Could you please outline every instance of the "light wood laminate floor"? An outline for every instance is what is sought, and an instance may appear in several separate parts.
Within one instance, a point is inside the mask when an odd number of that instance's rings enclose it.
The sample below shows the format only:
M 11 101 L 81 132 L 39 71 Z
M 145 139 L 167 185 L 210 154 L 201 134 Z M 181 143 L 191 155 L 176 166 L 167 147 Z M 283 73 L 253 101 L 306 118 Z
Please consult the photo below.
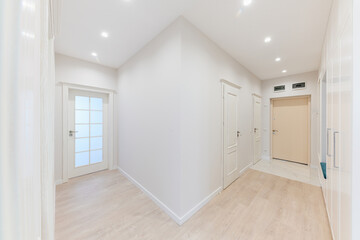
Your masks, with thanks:
M 249 170 L 229 187 L 216 197 L 183 225 L 179 226 L 173 221 L 143 193 L 116 170 L 97 173 L 73 179 L 69 183 L 57 186 L 56 199 L 56 240 L 128 240 L 133 239 L 150 240 L 190 239 L 211 240 L 271 240 L 331 240 L 331 235 L 320 188 L 315 186 L 283 178 L 254 170 Z

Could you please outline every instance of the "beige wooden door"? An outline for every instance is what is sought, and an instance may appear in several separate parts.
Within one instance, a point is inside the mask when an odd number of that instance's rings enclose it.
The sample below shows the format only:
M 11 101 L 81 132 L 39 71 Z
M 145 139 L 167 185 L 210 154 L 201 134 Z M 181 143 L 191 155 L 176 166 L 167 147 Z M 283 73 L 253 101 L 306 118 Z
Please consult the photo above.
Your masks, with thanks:
M 309 136 L 310 124 L 309 116 L 310 104 L 310 97 L 306 96 L 307 97 L 300 97 L 277 99 L 272 99 L 272 158 L 286 160 L 304 164 L 309 164 L 309 152 L 310 140 Z
M 254 123 L 253 124 L 254 130 L 253 128 L 254 134 L 254 164 L 261 160 L 262 147 L 262 143 L 261 124 L 261 97 L 254 95 L 253 95 L 254 119 L 253 118 Z
M 224 188 L 228 187 L 229 185 L 239 177 L 238 154 L 238 140 L 239 136 L 238 125 L 238 113 L 239 93 L 239 89 L 233 86 L 224 83 L 223 88 L 224 92 L 223 93 L 224 114 L 223 118 L 224 124 L 224 140 L 223 138 L 224 148 L 223 152 L 224 154 Z

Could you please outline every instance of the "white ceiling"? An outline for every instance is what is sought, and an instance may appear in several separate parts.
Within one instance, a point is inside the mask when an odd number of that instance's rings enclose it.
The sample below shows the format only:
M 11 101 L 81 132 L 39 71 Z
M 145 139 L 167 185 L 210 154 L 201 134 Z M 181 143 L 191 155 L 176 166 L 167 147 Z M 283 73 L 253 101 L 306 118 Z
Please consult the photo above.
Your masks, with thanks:
M 143 47 L 179 16 L 182 15 L 196 26 L 221 47 L 262 80 L 316 70 L 319 68 L 322 46 L 332 0 L 254 0 L 248 7 L 243 6 L 243 0 L 63 0 L 60 32 L 55 44 L 56 52 L 111 67 L 118 68 Z M 107 31 L 111 35 L 106 40 L 100 36 L 101 31 Z M 272 39 L 271 43 L 265 44 L 263 39 L 269 35 Z M 92 57 L 91 52 L 96 52 L 99 57 Z M 281 57 L 281 62 L 275 62 L 275 57 Z M 285 68 L 288 73 L 281 73 Z

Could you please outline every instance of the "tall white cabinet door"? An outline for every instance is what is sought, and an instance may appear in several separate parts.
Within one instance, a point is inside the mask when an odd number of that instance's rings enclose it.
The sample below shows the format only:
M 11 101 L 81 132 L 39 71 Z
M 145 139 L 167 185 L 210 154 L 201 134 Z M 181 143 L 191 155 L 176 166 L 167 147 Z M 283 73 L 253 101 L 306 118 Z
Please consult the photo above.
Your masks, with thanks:
M 325 193 L 326 199 L 325 199 L 327 204 L 326 205 L 327 211 L 331 222 L 332 217 L 331 214 L 331 183 L 332 179 L 330 175 L 331 170 L 332 154 L 332 139 L 331 137 L 333 132 L 332 125 L 332 104 L 333 100 L 332 95 L 332 87 L 331 83 L 332 79 L 332 68 L 329 66 L 327 66 L 327 85 L 326 102 L 327 100 L 326 109 L 326 165 L 327 179 L 325 185 L 326 190 Z
M 342 20 L 344 24 L 334 31 L 335 35 L 341 36 L 334 39 L 328 47 L 329 61 L 327 65 L 328 75 L 327 112 L 327 173 L 328 177 L 326 181 L 326 200 L 333 236 L 335 240 L 348 240 L 352 239 L 351 233 L 352 231 L 352 198 L 351 194 L 352 160 L 351 152 L 352 138 L 352 94 L 352 68 L 353 64 L 352 57 L 352 40 L 353 30 L 351 22 L 352 18 L 349 14 L 347 21 Z
M 239 89 L 228 84 L 224 84 L 223 87 L 223 110 L 223 124 L 224 122 L 223 130 L 224 128 L 223 138 L 224 150 L 223 148 L 224 160 L 224 166 L 223 164 L 224 172 L 224 188 L 228 187 L 229 185 L 239 177 L 238 154 L 239 150 L 238 141 L 239 136 L 238 125 L 238 113 L 239 105 L 238 107 L 239 99 Z
M 107 95 L 99 93 L 75 90 L 70 90 L 69 94 L 68 131 L 68 172 L 70 178 L 87 174 L 106 169 L 108 168 L 107 137 L 107 109 L 108 103 Z
M 351 233 L 352 229 L 352 225 L 351 221 L 352 215 L 352 193 L 351 189 L 352 169 L 352 163 L 351 161 L 352 157 L 351 153 L 352 137 L 352 123 L 351 119 L 352 113 L 352 78 L 353 80 L 352 71 L 352 50 L 353 52 L 352 41 L 353 30 L 351 22 L 351 18 L 348 18 L 348 22 L 340 40 L 340 57 L 341 61 L 340 76 L 341 88 L 338 90 L 341 92 L 340 103 L 340 132 L 336 140 L 339 140 L 335 144 L 339 152 L 337 156 L 339 158 L 338 161 L 340 177 L 340 210 L 339 229 L 340 227 L 339 235 L 339 239 L 344 240 L 352 239 Z
M 327 170 L 326 191 L 326 205 L 328 214 L 331 222 L 333 218 L 332 213 L 332 175 L 331 177 L 332 169 L 332 163 L 333 155 L 332 157 L 333 149 L 333 140 L 332 136 L 334 131 L 333 126 L 333 84 L 332 86 L 333 78 L 333 69 L 330 63 L 327 67 L 327 106 L 326 115 L 327 113 L 326 120 L 326 166 Z
M 340 104 L 341 92 L 338 90 L 341 88 L 340 75 L 340 50 L 338 45 L 334 45 L 334 51 L 333 53 L 334 59 L 332 63 L 333 73 L 331 85 L 332 85 L 332 116 L 331 129 L 332 127 L 331 142 L 332 146 L 331 150 L 331 160 L 329 168 L 330 169 L 331 187 L 331 216 L 334 223 L 333 226 L 333 234 L 335 239 L 339 239 L 340 225 L 339 227 L 340 209 L 340 190 L 339 186 L 340 182 L 339 165 L 340 160 L 339 157 L 339 136 L 341 131 L 340 126 Z

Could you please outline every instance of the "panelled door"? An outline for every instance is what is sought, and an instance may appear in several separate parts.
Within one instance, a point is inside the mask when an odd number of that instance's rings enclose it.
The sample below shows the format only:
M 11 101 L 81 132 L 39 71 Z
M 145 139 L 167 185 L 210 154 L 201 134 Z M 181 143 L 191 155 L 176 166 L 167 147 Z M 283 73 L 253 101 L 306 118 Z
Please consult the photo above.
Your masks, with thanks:
M 69 178 L 75 177 L 106 169 L 108 168 L 107 149 L 107 112 L 108 100 L 107 95 L 99 93 L 76 90 L 70 90 L 69 95 L 68 110 L 69 108 L 68 119 L 68 161 Z
M 223 115 L 224 132 L 223 141 L 224 147 L 223 151 L 224 155 L 224 188 L 228 187 L 229 185 L 239 177 L 238 154 L 239 147 L 238 146 L 238 140 L 240 132 L 238 130 L 238 115 L 239 89 L 233 86 L 224 83 L 223 86 L 223 110 L 224 108 Z
M 254 130 L 253 128 L 254 136 L 254 164 L 261 160 L 262 147 L 262 143 L 261 124 L 261 97 L 254 95 L 253 94 L 254 120 L 253 118 L 254 123 L 253 124 Z
M 310 97 L 304 97 L 282 98 L 276 99 L 272 99 L 272 158 L 296 162 L 303 164 L 309 164 L 310 138 L 309 139 L 310 121 Z

